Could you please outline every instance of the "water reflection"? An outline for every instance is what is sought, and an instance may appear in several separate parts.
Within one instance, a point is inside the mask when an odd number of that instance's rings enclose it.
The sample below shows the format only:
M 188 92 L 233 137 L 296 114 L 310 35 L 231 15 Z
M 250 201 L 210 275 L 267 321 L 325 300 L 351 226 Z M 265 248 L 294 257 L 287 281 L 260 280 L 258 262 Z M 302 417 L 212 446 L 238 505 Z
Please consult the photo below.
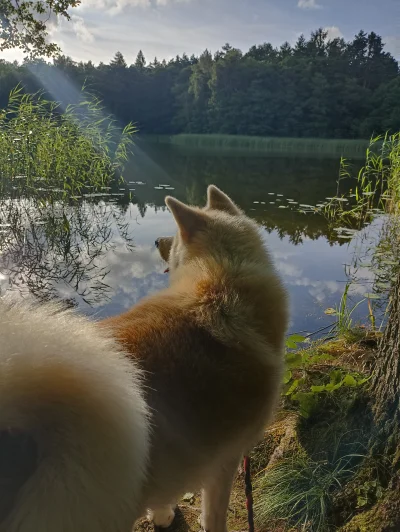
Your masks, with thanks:
M 158 236 L 175 232 L 174 222 L 164 205 L 165 194 L 172 194 L 187 202 L 204 205 L 207 184 L 213 183 L 221 187 L 264 227 L 264 237 L 290 293 L 292 312 L 291 331 L 312 331 L 334 320 L 322 312 L 328 307 L 334 306 L 340 298 L 347 280 L 344 265 L 351 263 L 354 247 L 330 231 L 326 223 L 320 216 L 310 213 L 307 205 L 314 205 L 335 193 L 339 160 L 303 159 L 275 157 L 221 157 L 189 152 L 168 146 L 147 146 L 139 143 L 136 154 L 129 166 L 125 185 L 117 184 L 106 193 L 89 194 L 73 202 L 60 202 L 56 193 L 48 191 L 22 198 L 2 198 L 0 202 L 0 284 L 2 288 L 31 292 L 43 299 L 60 297 L 80 306 L 85 312 L 99 316 L 112 315 L 127 308 L 146 295 L 165 286 L 169 280 L 153 243 Z M 358 299 L 366 289 L 361 285 L 353 288 L 353 298 Z M 303 214 L 299 212 L 299 205 L 304 205 Z
M 133 243 L 129 233 L 129 224 L 126 218 L 126 210 L 110 203 L 82 201 L 72 204 L 66 204 L 57 198 L 57 192 L 45 197 L 17 198 L 4 198 L 0 200 L 0 263 L 1 285 L 3 290 L 27 291 L 44 300 L 60 297 L 72 304 L 100 305 L 110 296 L 110 288 L 106 281 L 109 270 L 104 262 L 105 256 L 116 248 L 122 246 L 130 253 L 133 248 Z

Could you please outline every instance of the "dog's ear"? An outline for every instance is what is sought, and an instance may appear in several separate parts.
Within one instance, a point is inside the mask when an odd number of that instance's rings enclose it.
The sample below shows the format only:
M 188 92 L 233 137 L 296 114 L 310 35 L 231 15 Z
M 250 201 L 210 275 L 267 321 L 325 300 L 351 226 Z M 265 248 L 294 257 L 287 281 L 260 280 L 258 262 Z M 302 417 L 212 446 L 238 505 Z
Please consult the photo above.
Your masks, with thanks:
M 232 215 L 237 215 L 241 214 L 241 211 L 229 197 L 214 185 L 210 185 L 207 190 L 207 203 L 206 208 L 211 209 L 220 210 L 228 213 Z
M 206 217 L 202 212 L 191 207 L 168 195 L 165 199 L 165 203 L 172 213 L 178 226 L 181 236 L 184 241 L 189 241 L 197 232 L 205 227 L 206 223 Z

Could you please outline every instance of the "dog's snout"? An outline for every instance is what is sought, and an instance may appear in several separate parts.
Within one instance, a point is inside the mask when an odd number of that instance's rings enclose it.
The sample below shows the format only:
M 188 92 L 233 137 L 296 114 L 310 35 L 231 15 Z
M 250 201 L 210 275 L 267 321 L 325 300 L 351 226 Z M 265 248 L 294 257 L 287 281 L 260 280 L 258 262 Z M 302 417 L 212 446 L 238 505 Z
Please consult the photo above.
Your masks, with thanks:
M 156 239 L 155 242 L 156 249 L 157 248 L 159 247 L 159 239 Z

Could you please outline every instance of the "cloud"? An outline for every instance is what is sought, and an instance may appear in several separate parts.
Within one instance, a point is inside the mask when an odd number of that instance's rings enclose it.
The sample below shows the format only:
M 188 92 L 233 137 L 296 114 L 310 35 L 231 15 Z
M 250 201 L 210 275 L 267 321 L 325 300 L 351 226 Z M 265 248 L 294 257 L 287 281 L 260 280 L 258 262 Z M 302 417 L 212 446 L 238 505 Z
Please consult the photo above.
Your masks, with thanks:
M 108 14 L 115 15 L 123 11 L 128 8 L 140 8 L 145 9 L 159 6 L 164 7 L 168 5 L 180 3 L 186 3 L 191 0 L 87 0 L 78 7 L 81 11 L 93 8 L 106 11 Z
M 400 57 L 400 36 L 389 36 L 383 39 L 386 45 L 385 48 L 386 51 L 391 53 L 395 58 L 399 59 Z
M 342 38 L 343 36 L 342 32 L 340 30 L 337 26 L 329 26 L 324 28 L 324 31 L 326 31 L 328 35 L 327 34 L 327 38 L 330 40 L 333 40 L 337 38 Z
M 71 18 L 72 26 L 73 30 L 80 41 L 87 43 L 91 43 L 95 40 L 94 36 L 88 28 L 85 23 L 83 18 L 76 15 L 72 15 Z
M 322 6 L 316 2 L 318 1 L 316 0 L 298 0 L 298 7 L 302 9 L 320 9 Z

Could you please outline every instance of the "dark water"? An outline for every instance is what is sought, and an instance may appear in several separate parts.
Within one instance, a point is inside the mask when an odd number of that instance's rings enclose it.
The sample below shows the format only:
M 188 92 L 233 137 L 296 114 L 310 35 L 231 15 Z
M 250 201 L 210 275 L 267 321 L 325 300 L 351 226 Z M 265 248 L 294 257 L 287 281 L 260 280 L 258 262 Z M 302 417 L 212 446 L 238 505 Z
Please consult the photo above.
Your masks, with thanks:
M 68 205 L 55 201 L 50 206 L 27 200 L 3 201 L 0 214 L 0 285 L 3 291 L 32 292 L 43 298 L 58 296 L 77 304 L 86 313 L 100 317 L 111 315 L 127 309 L 145 295 L 160 289 L 168 283 L 168 278 L 154 245 L 155 238 L 175 233 L 174 221 L 164 206 L 164 195 L 171 194 L 184 201 L 199 205 L 205 204 L 206 185 L 213 183 L 220 187 L 264 227 L 265 240 L 288 289 L 291 303 L 291 332 L 314 331 L 334 320 L 323 311 L 338 304 L 347 280 L 346 265 L 351 266 L 360 241 L 356 238 L 350 243 L 329 230 L 324 218 L 310 212 L 309 205 L 315 205 L 336 194 L 339 159 L 300 158 L 295 156 L 276 157 L 231 155 L 223 157 L 166 146 L 148 146 L 138 143 L 135 155 L 126 172 L 126 186 L 120 185 L 103 196 L 98 195 L 86 196 L 80 201 Z M 365 282 L 352 288 L 351 304 L 359 300 L 367 289 L 372 276 L 365 270 L 363 277 Z M 359 319 L 366 319 L 366 307 L 360 306 L 357 310 Z

